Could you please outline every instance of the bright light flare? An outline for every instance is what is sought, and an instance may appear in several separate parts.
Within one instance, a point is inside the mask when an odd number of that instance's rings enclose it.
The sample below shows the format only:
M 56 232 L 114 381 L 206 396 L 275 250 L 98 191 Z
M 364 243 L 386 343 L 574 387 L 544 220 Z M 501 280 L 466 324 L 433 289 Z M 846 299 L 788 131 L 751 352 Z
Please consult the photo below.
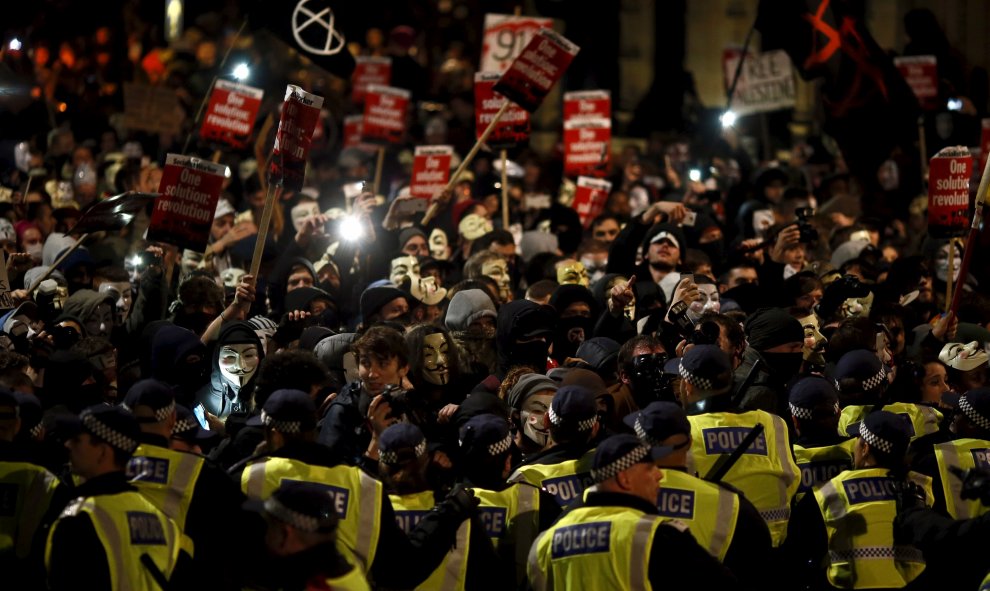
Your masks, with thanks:
M 339 230 L 340 238 L 345 241 L 356 241 L 361 239 L 365 233 L 360 219 L 356 216 L 352 215 L 348 215 L 341 219 Z
M 11 39 L 8 45 L 9 51 L 20 51 L 23 46 L 22 42 L 16 37 Z
M 241 63 L 236 65 L 232 73 L 234 78 L 240 81 L 246 80 L 250 75 L 250 70 L 249 66 L 245 63 Z
M 731 110 L 726 110 L 720 117 L 720 121 L 724 129 L 734 126 L 737 120 L 737 114 Z

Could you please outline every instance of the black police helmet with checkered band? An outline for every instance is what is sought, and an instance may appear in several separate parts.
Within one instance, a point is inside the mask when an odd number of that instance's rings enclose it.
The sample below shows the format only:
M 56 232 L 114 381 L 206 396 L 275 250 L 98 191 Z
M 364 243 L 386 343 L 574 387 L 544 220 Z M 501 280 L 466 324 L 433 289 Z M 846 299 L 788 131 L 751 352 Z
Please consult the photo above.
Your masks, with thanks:
M 424 435 L 418 426 L 409 423 L 399 423 L 386 428 L 379 437 L 379 461 L 386 464 L 398 464 L 423 456 L 427 450 L 427 443 Z
M 260 414 L 248 420 L 246 425 L 253 426 L 265 426 L 285 434 L 297 434 L 316 428 L 316 409 L 312 398 L 306 393 L 300 390 L 290 389 L 281 389 L 274 391 L 266 401 Z
M 184 441 L 192 443 L 210 439 L 218 435 L 214 432 L 208 431 L 202 428 L 197 418 L 193 412 L 187 408 L 181 405 L 176 405 L 176 422 L 172 430 L 172 437 Z
M 88 407 L 81 412 L 79 416 L 60 418 L 57 422 L 56 430 L 64 437 L 68 438 L 82 433 L 86 433 L 108 444 L 112 447 L 126 455 L 132 455 L 138 446 L 140 434 L 140 430 L 137 420 L 130 411 L 121 406 L 112 406 L 101 404 Z
M 788 400 L 791 414 L 798 419 L 809 420 L 838 415 L 840 411 L 838 394 L 833 383 L 824 377 L 818 376 L 807 376 L 794 383 L 789 390 Z
M 728 389 L 732 383 L 732 373 L 731 360 L 717 345 L 694 345 L 682 357 L 669 360 L 664 364 L 664 372 L 669 374 L 678 375 L 697 389 L 707 392 L 722 392 Z
M 961 395 L 951 392 L 944 393 L 941 400 L 949 406 L 957 408 L 972 424 L 990 434 L 990 387 L 972 389 Z
M 881 361 L 874 352 L 864 349 L 859 349 L 846 352 L 835 366 L 834 377 L 837 390 L 842 394 L 862 392 L 868 394 L 880 394 L 886 389 L 887 381 L 887 373 Z
M 122 404 L 136 416 L 139 423 L 158 422 L 166 420 L 175 411 L 175 404 L 174 393 L 170 385 L 156 379 L 145 379 L 137 382 L 129 389 Z
M 581 386 L 572 385 L 560 387 L 554 396 L 547 414 L 551 426 L 572 431 L 583 432 L 590 431 L 597 420 L 598 405 L 594 393 L 590 390 Z
M 650 446 L 643 443 L 635 436 L 628 434 L 618 434 L 605 439 L 597 448 L 592 462 L 591 475 L 596 484 L 606 481 L 641 462 L 652 463 L 672 453 L 673 447 Z
M 679 404 L 665 401 L 654 401 L 641 410 L 626 416 L 623 420 L 634 432 L 640 441 L 648 445 L 658 445 L 667 438 L 675 435 L 682 434 L 690 436 L 691 426 L 683 409 Z
M 862 422 L 853 425 L 847 430 L 851 435 L 860 437 L 874 450 L 888 457 L 895 458 L 902 457 L 907 450 L 910 442 L 912 433 L 908 419 L 901 415 L 882 410 L 869 413 Z
M 509 452 L 511 447 L 512 439 L 508 422 L 503 418 L 493 414 L 481 414 L 470 419 L 459 429 L 459 443 L 462 453 L 468 457 L 497 457 Z
M 275 519 L 302 531 L 328 534 L 334 532 L 338 525 L 338 518 L 335 506 L 336 499 L 324 484 L 310 482 L 286 480 L 267 500 L 250 500 L 244 503 L 244 509 L 266 514 Z

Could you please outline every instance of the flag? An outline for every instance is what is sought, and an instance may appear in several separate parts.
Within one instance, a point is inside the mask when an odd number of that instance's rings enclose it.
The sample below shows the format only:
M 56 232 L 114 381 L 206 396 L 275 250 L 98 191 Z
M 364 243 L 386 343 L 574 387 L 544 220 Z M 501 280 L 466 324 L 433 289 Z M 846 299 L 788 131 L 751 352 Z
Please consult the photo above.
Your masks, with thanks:
M 823 101 L 826 116 L 825 131 L 835 139 L 852 171 L 874 179 L 876 170 L 896 146 L 910 147 L 917 138 L 916 121 L 921 111 L 916 98 L 895 67 L 890 57 L 874 40 L 863 19 L 863 2 L 859 0 L 760 0 L 756 25 L 762 36 L 764 51 L 778 48 L 786 51 L 804 80 L 824 78 Z
M 75 234 L 90 233 L 100 231 L 118 230 L 129 224 L 138 213 L 157 198 L 158 194 L 127 192 L 98 202 L 85 211 L 76 224 L 68 233 Z
M 347 37 L 344 32 L 345 27 L 355 27 L 359 21 L 355 14 L 355 4 L 342 1 L 316 0 L 255 0 L 248 19 L 254 26 L 267 30 L 319 67 L 339 77 L 349 78 L 355 67 L 355 60 L 347 48 Z

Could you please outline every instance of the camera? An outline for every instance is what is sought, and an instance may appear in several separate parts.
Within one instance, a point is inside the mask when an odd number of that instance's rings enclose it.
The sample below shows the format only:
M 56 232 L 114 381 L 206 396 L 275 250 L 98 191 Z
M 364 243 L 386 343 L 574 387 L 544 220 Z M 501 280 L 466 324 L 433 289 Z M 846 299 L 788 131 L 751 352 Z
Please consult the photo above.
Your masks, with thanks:
M 720 328 L 718 324 L 710 320 L 705 320 L 698 325 L 697 329 L 686 338 L 688 344 L 699 345 L 717 345 L 720 335 Z
M 814 208 L 808 207 L 802 207 L 796 209 L 795 213 L 800 234 L 800 242 L 807 244 L 815 243 L 819 240 L 819 235 L 817 231 L 811 224 L 809 220 L 814 216 L 815 212 Z
M 407 413 L 409 405 L 408 392 L 397 385 L 389 385 L 384 388 L 381 395 L 383 402 L 387 402 L 390 406 L 391 410 L 390 416 L 398 419 Z
M 694 324 L 688 316 L 687 313 L 689 306 L 686 302 L 681 300 L 676 302 L 669 308 L 668 319 L 676 328 L 679 335 L 684 338 L 688 338 L 694 333 L 695 329 Z

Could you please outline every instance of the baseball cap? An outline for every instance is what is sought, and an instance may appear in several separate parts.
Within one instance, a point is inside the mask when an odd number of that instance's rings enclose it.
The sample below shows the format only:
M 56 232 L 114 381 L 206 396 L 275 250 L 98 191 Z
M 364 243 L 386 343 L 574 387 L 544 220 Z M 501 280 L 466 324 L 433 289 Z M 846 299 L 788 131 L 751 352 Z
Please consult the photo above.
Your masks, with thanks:
M 121 406 L 111 406 L 102 404 L 92 406 L 85 409 L 77 416 L 59 418 L 56 429 L 66 438 L 74 436 L 84 432 L 100 439 L 119 451 L 132 455 L 137 448 L 140 431 L 137 420 L 130 411 Z
M 574 429 L 580 432 L 590 430 L 597 420 L 598 409 L 596 400 L 592 391 L 581 386 L 571 385 L 560 387 L 555 395 L 547 412 L 547 417 L 553 426 Z
M 595 483 L 599 483 L 609 480 L 640 462 L 651 463 L 669 455 L 674 449 L 670 447 L 660 447 L 644 445 L 636 436 L 628 434 L 619 434 L 606 439 L 597 448 L 592 463 L 591 476 Z
M 857 349 L 845 353 L 836 365 L 834 376 L 836 389 L 840 392 L 852 391 L 859 389 L 866 393 L 873 393 L 882 392 L 887 381 L 887 374 L 882 362 L 874 352 L 864 349 Z M 843 381 L 847 381 L 846 386 L 843 389 Z
M 427 450 L 427 443 L 425 437 L 419 427 L 410 423 L 399 423 L 386 428 L 379 437 L 379 459 L 381 463 L 395 465 L 424 456 Z
M 863 421 L 853 425 L 848 430 L 850 435 L 861 437 L 870 446 L 886 454 L 897 456 L 904 454 L 907 450 L 911 439 L 912 433 L 908 419 L 898 414 L 882 410 L 869 413 Z
M 984 430 L 990 431 L 990 387 L 983 387 L 971 390 L 962 395 L 952 392 L 945 393 L 942 397 L 943 402 L 957 409 L 974 424 Z
M 575 356 L 583 360 L 596 370 L 601 370 L 607 368 L 610 363 L 615 364 L 620 346 L 618 342 L 606 337 L 593 337 L 582 342 L 577 349 Z
M 508 422 L 503 418 L 493 414 L 481 414 L 470 419 L 459 429 L 459 444 L 462 451 L 465 455 L 472 456 L 482 455 L 495 457 L 507 452 L 511 448 L 512 440 Z
M 727 355 L 717 345 L 694 345 L 681 357 L 668 360 L 663 367 L 665 373 L 678 375 L 687 382 L 704 391 L 722 391 L 728 389 L 732 382 L 732 372 L 731 363 Z
M 646 445 L 659 446 L 660 442 L 676 434 L 691 435 L 691 426 L 683 409 L 676 403 L 664 401 L 654 401 L 639 411 L 628 415 L 623 419 L 624 423 L 633 429 L 638 439 Z
M 338 517 L 336 510 L 336 497 L 328 486 L 319 483 L 290 480 L 283 480 L 283 484 L 265 501 L 253 500 L 243 503 L 246 509 L 265 514 L 300 530 L 315 533 L 331 533 L 337 529 Z
M 280 389 L 272 393 L 266 401 L 260 414 L 252 417 L 247 422 L 247 426 L 266 426 L 283 433 L 299 433 L 313 429 L 316 425 L 316 409 L 313 401 L 308 394 L 300 390 L 290 389 Z
M 175 409 L 174 393 L 171 387 L 166 383 L 153 379 L 144 379 L 134 384 L 129 390 L 123 401 L 123 406 L 133 413 L 139 423 L 154 423 L 166 420 Z
M 838 394 L 833 383 L 821 376 L 807 376 L 794 383 L 789 392 L 788 402 L 791 413 L 794 417 L 801 419 L 812 419 L 838 415 L 840 411 Z

